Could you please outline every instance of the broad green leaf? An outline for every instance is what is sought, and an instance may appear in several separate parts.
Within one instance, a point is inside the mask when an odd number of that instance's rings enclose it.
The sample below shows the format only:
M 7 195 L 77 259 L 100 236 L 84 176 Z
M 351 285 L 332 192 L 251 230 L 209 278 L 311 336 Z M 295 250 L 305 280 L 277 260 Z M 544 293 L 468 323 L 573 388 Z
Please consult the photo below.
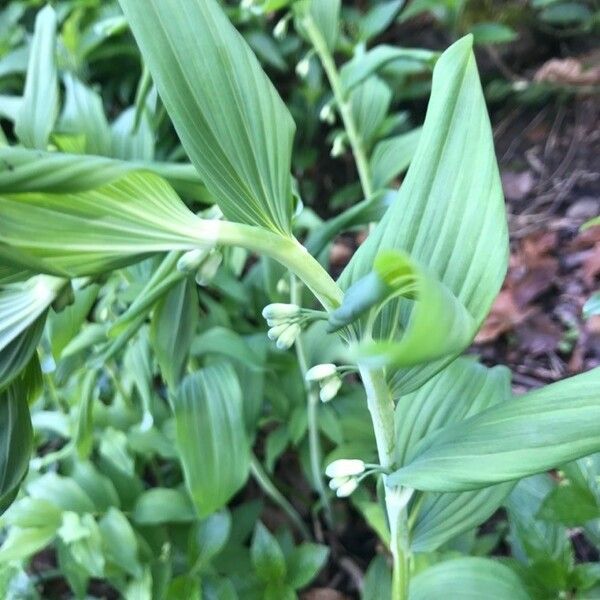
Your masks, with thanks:
M 166 179 L 177 192 L 207 201 L 207 194 L 194 167 L 188 164 L 136 161 L 125 161 L 97 156 L 87 156 L 58 152 L 45 152 L 16 147 L 0 147 L 0 193 L 46 192 L 55 193 L 69 193 L 90 190 L 112 182 L 130 173 L 137 171 L 149 171 Z
M 391 181 L 408 168 L 415 154 L 421 135 L 421 128 L 416 128 L 407 133 L 400 134 L 391 138 L 380 141 L 374 148 L 370 161 L 370 167 L 375 189 L 380 189 L 388 185 Z
M 593 493 L 587 487 L 579 486 L 568 482 L 554 488 L 545 499 L 538 513 L 538 518 L 549 521 L 561 523 L 568 527 L 575 527 L 582 526 L 587 522 L 600 518 L 600 507 Z
M 461 598 L 461 600 L 480 600 L 484 598 L 488 600 L 530 600 L 530 597 L 517 575 L 509 568 L 496 561 L 486 558 L 467 557 L 448 560 L 437 564 L 419 573 L 410 583 L 410 600 L 431 600 L 435 598 Z
M 194 356 L 202 357 L 208 355 L 214 354 L 224 356 L 239 362 L 253 371 L 262 371 L 265 363 L 244 338 L 232 330 L 221 326 L 216 326 L 205 331 L 196 337 L 193 342 L 191 347 L 191 351 Z
M 378 554 L 371 562 L 365 574 L 364 585 L 361 595 L 361 600 L 379 600 L 390 597 L 392 593 L 392 578 L 390 568 L 384 556 Z
M 184 523 L 192 521 L 196 519 L 193 507 L 186 493 L 175 489 L 159 488 L 153 488 L 140 495 L 133 510 L 132 519 L 137 523 L 143 525 L 154 525 L 168 523 Z
M 106 558 L 120 568 L 129 573 L 132 577 L 137 578 L 141 576 L 141 567 L 138 558 L 138 545 L 135 533 L 129 522 L 122 512 L 111 506 L 99 522 L 99 526 Z
M 321 33 L 326 44 L 330 51 L 334 50 L 339 36 L 340 22 L 341 0 L 310 0 L 310 5 L 309 10 L 311 16 Z
M 146 173 L 135 173 L 97 189 L 77 193 L 57 194 L 30 193 L 26 194 L 0 195 L 0 241 L 48 262 L 52 266 L 65 270 L 72 276 L 88 275 L 105 272 L 140 260 L 149 254 L 177 249 L 188 250 L 203 244 L 210 245 L 216 232 L 212 227 L 210 232 L 202 227 L 202 223 L 181 201 L 169 186 L 159 177 Z
M 32 528 L 50 526 L 60 527 L 62 511 L 49 501 L 24 497 L 13 504 L 10 509 L 3 517 L 3 523 L 12 526 L 24 528 Z
M 152 383 L 153 375 L 151 351 L 147 328 L 143 328 L 139 333 L 138 337 L 135 342 L 129 345 L 124 356 L 124 367 L 130 375 L 141 400 L 143 412 L 142 420 L 140 425 L 141 431 L 146 431 L 152 427 L 154 420 L 152 409 L 152 398 L 153 394 Z
M 166 3 L 161 0 L 119 0 L 165 106 L 175 126 L 183 145 L 209 191 L 214 194 L 227 219 L 261 226 L 287 234 L 290 229 L 292 202 L 290 167 L 292 145 L 295 127 L 290 114 L 244 40 L 231 24 L 215 0 L 176 0 Z
M 545 8 L 540 12 L 539 16 L 541 20 L 553 25 L 562 26 L 566 26 L 581 25 L 592 19 L 593 15 L 589 7 L 581 2 L 559 2 Z
M 152 316 L 150 340 L 163 377 L 170 389 L 175 391 L 183 376 L 191 346 L 196 330 L 199 318 L 199 310 L 197 288 L 195 281 L 188 277 L 177 284 L 159 301 Z
M 456 43 L 443 54 L 435 67 L 431 98 L 418 148 L 397 198 L 364 244 L 360 247 L 338 281 L 344 290 L 371 272 L 376 256 L 383 250 L 403 251 L 456 299 L 452 309 L 461 304 L 472 319 L 473 328 L 460 334 L 467 346 L 485 317 L 503 281 L 507 266 L 508 245 L 507 226 L 501 185 L 494 150 L 491 128 L 472 50 L 472 38 L 467 36 Z M 416 389 L 461 351 L 455 347 L 448 357 L 413 367 L 397 369 L 391 376 L 395 391 L 405 393 Z M 419 303 L 400 299 L 386 305 L 375 329 L 376 337 L 389 336 L 392 325 L 397 333 L 405 327 Z
M 329 548 L 320 544 L 308 543 L 304 543 L 294 549 L 287 560 L 287 573 L 286 582 L 295 589 L 300 589 L 306 586 L 316 577 L 327 561 L 329 554 Z
M 100 578 L 104 576 L 105 560 L 102 545 L 102 538 L 99 527 L 94 518 L 91 514 L 80 515 L 74 512 L 63 512 L 62 524 L 57 533 L 60 538 L 67 546 L 74 560 L 80 566 L 92 577 Z
M 547 470 L 561 464 L 600 450 L 600 433 L 596 425 L 600 415 L 600 369 L 573 377 L 492 407 L 459 423 L 428 435 L 409 452 L 406 465 L 390 476 L 390 483 L 406 485 L 418 489 L 436 491 L 463 491 L 477 489 L 495 483 L 514 480 Z
M 203 520 L 195 526 L 191 533 L 190 545 L 193 553 L 195 562 L 194 565 L 195 570 L 201 570 L 208 565 L 213 558 L 225 547 L 231 531 L 231 516 L 229 512 L 225 510 L 213 514 Z
M 365 145 L 370 148 L 378 133 L 388 113 L 392 97 L 392 92 L 390 88 L 383 80 L 376 76 L 371 76 L 353 89 L 350 95 L 350 102 L 352 111 L 358 132 Z
M 424 49 L 402 48 L 381 44 L 363 54 L 358 54 L 344 65 L 340 72 L 342 83 L 347 91 L 351 90 L 373 74 L 387 65 L 399 62 L 405 62 L 418 71 L 429 70 L 438 57 L 438 53 Z
M 411 450 L 426 435 L 463 420 L 510 398 L 510 379 L 508 370 L 502 367 L 489 369 L 468 358 L 459 358 L 429 381 L 417 391 L 400 398 L 396 407 L 396 430 L 397 434 L 396 459 L 398 465 L 402 464 Z M 497 510 L 512 488 L 513 483 L 504 483 L 479 490 L 453 493 L 439 493 L 427 492 L 417 497 L 410 511 L 410 517 L 414 524 L 411 531 L 411 548 L 416 552 L 433 551 L 450 539 L 482 523 Z
M 280 546 L 277 540 L 260 521 L 258 522 L 253 535 L 250 553 L 253 566 L 256 573 L 259 578 L 266 583 L 271 583 L 282 582 L 286 575 L 286 564 L 284 555 Z
M 23 560 L 35 554 L 50 544 L 56 534 L 56 527 L 52 525 L 35 528 L 19 528 L 15 527 L 11 528 L 7 537 L 0 548 L 0 564 Z
M 33 360 L 37 360 L 34 356 L 43 332 L 46 320 L 46 313 L 42 313 L 42 315 L 9 343 L 0 350 L 0 389 L 2 389 L 11 383 L 27 366 Z
M 81 386 L 81 397 L 78 406 L 78 412 L 77 427 L 74 440 L 78 455 L 81 460 L 87 459 L 93 450 L 93 409 L 95 397 L 95 386 L 97 378 L 97 372 L 93 369 L 87 371 L 84 376 Z
M 61 132 L 73 135 L 84 135 L 84 153 L 88 154 L 104 156 L 110 155 L 110 131 L 100 96 L 93 90 L 84 84 L 68 72 L 64 77 L 64 81 L 66 94 L 64 108 L 58 126 Z
M 155 135 L 150 124 L 146 109 L 142 111 L 137 128 L 135 123 L 136 111 L 135 107 L 132 107 L 122 112 L 117 120 L 112 124 L 111 131 L 112 140 L 111 149 L 111 156 L 125 160 L 138 160 L 149 162 L 154 158 Z
M 99 472 L 97 468 L 89 461 L 76 461 L 72 470 L 69 474 L 72 479 L 83 489 L 93 502 L 98 512 L 105 512 L 111 507 L 119 507 L 119 498 L 114 486 L 110 479 Z
M 37 14 L 24 91 L 23 98 L 15 124 L 15 132 L 17 136 L 25 146 L 40 149 L 45 149 L 57 115 L 58 107 L 58 83 L 55 51 L 57 20 L 56 14 L 52 7 L 48 5 Z
M 32 278 L 23 283 L 13 284 L 0 290 L 0 351 L 4 350 L 9 344 L 15 340 L 44 313 L 57 296 L 60 290 L 64 285 L 64 280 L 49 276 L 40 275 Z
M 532 563 L 548 563 L 555 562 L 569 566 L 572 561 L 572 552 L 566 528 L 558 522 L 551 522 L 538 519 L 537 516 L 546 497 L 556 488 L 556 484 L 550 475 L 544 473 L 524 479 L 517 483 L 506 503 L 510 528 L 510 542 L 513 556 L 519 561 L 525 564 Z
M 507 43 L 515 40 L 519 35 L 511 28 L 501 23 L 487 22 L 482 22 L 474 25 L 471 29 L 476 44 L 492 44 Z
M 218 363 L 200 370 L 184 379 L 174 399 L 174 409 L 176 421 L 176 439 L 187 485 L 201 518 L 221 509 L 246 481 L 250 464 L 249 445 L 245 429 L 241 389 L 233 368 L 228 363 Z
M 21 392 L 17 385 L 13 385 L 0 393 L 0 458 L 0 514 L 8 507 L 27 472 L 32 449 L 33 435 L 27 399 Z
M 74 512 L 80 514 L 93 513 L 95 509 L 93 502 L 87 494 L 74 479 L 49 472 L 36 479 L 29 482 L 26 488 L 29 495 L 34 498 L 48 501 L 66 511 Z
M 378 35 L 386 29 L 394 20 L 397 14 L 405 3 L 405 0 L 386 0 L 376 4 L 361 18 L 359 23 L 360 27 L 359 35 L 361 39 L 365 41 Z

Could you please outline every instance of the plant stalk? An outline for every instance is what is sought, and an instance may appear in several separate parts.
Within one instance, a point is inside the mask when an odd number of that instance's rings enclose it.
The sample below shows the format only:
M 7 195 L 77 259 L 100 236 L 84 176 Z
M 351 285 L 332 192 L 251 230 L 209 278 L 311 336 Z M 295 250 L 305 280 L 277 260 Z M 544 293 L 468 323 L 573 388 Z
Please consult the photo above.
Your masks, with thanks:
M 286 238 L 281 235 L 253 226 L 225 221 L 201 221 L 202 226 L 197 236 L 204 246 L 207 239 L 213 239 L 216 244 L 238 246 L 270 257 L 279 262 L 302 280 L 320 302 L 325 309 L 332 310 L 339 306 L 343 298 L 343 293 L 327 272 L 309 252 L 293 237 Z
M 390 487 L 386 484 L 384 477 L 386 510 L 390 529 L 391 538 L 390 549 L 393 557 L 392 600 L 407 600 L 410 575 L 410 553 L 408 539 L 408 527 L 407 504 L 412 490 L 404 490 L 398 487 Z M 383 369 L 369 369 L 358 365 L 367 396 L 367 402 L 373 424 L 380 463 L 384 468 L 390 468 L 394 465 L 395 442 L 394 405 L 385 376 Z
M 321 452 L 318 427 L 318 410 L 319 398 L 314 386 L 304 380 L 309 367 L 301 333 L 295 341 L 295 349 L 306 392 L 307 404 L 307 422 L 309 442 L 309 450 L 311 473 L 314 486 L 318 493 L 329 525 L 333 524 L 333 517 L 327 491 L 323 479 L 321 469 Z M 292 303 L 301 306 L 302 302 L 302 291 L 301 284 L 293 274 L 291 278 L 290 297 Z
M 283 510 L 290 519 L 305 540 L 311 540 L 311 535 L 303 520 L 295 509 L 291 504 L 276 487 L 270 479 L 256 456 L 252 453 L 251 457 L 250 468 L 252 475 L 261 488 L 269 498 Z
M 369 163 L 363 141 L 358 130 L 349 98 L 343 85 L 333 57 L 321 32 L 316 25 L 312 16 L 308 12 L 303 20 L 303 25 L 316 52 L 320 59 L 328 79 L 346 131 L 351 146 L 364 196 L 367 200 L 374 193 Z

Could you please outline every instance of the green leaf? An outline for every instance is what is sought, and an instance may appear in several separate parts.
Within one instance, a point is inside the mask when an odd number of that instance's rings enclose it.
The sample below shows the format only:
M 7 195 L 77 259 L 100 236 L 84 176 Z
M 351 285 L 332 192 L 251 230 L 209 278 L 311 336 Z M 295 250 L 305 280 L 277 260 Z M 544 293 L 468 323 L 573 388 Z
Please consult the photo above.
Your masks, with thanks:
M 390 0 L 376 4 L 360 19 L 359 24 L 360 28 L 359 35 L 361 39 L 366 41 L 382 33 L 394 20 L 397 14 L 405 3 L 405 0 Z
M 63 510 L 80 514 L 93 513 L 95 509 L 93 502 L 90 498 L 74 479 L 49 472 L 29 482 L 26 489 L 29 495 L 33 498 L 45 500 L 59 507 Z
M 383 44 L 379 44 L 364 54 L 358 54 L 350 60 L 344 64 L 340 72 L 342 83 L 344 87 L 348 92 L 363 81 L 387 65 L 399 63 L 407 63 L 413 70 L 422 71 L 428 70 L 435 62 L 439 53 L 424 49 L 400 48 Z
M 58 84 L 55 52 L 56 40 L 57 17 L 52 7 L 48 5 L 37 14 L 28 67 L 23 98 L 15 124 L 15 132 L 17 136 L 25 146 L 40 149 L 45 149 L 57 115 L 58 107 Z
M 295 127 L 290 114 L 244 40 L 231 24 L 215 0 L 173 0 L 167 4 L 161 0 L 120 0 L 120 4 L 129 23 L 164 104 L 175 126 L 183 145 L 209 191 L 219 199 L 220 206 L 227 219 L 261 226 L 287 234 L 290 230 L 292 203 L 290 167 L 292 145 Z
M 399 465 L 403 464 L 412 449 L 427 435 L 465 419 L 510 398 L 510 375 L 507 369 L 500 367 L 489 369 L 468 358 L 459 358 L 429 381 L 417 391 L 400 398 L 396 407 L 396 460 Z M 416 499 L 409 516 L 414 523 L 411 529 L 411 548 L 416 552 L 427 552 L 435 550 L 448 540 L 482 523 L 496 511 L 513 487 L 513 483 L 504 483 L 479 490 L 454 493 L 425 493 Z
M 544 500 L 538 513 L 538 518 L 561 523 L 568 527 L 577 527 L 595 519 L 600 518 L 600 507 L 595 496 L 588 488 L 576 485 L 572 483 L 566 483 L 555 487 Z
M 11 528 L 7 537 L 0 548 L 0 564 L 23 560 L 35 554 L 51 543 L 55 536 L 56 532 L 56 527 L 49 525 L 49 526 L 34 528 Z
M 407 464 L 389 477 L 390 483 L 406 485 L 419 489 L 435 491 L 461 491 L 477 489 L 493 483 L 514 480 L 555 467 L 561 464 L 600 450 L 600 433 L 595 425 L 600 417 L 600 372 L 599 368 L 492 407 L 472 417 L 426 436 L 409 454 Z
M 95 190 L 68 194 L 47 194 L 39 193 L 8 195 L 0 195 L 0 212 L 3 216 L 0 226 L 0 241 L 10 245 L 67 272 L 72 276 L 88 275 L 105 272 L 140 260 L 148 254 L 178 249 L 187 250 L 203 244 L 211 244 L 215 231 L 202 233 L 202 223 L 181 201 L 167 184 L 157 176 L 146 173 L 135 173 Z
M 327 561 L 329 554 L 329 548 L 320 544 L 308 543 L 304 543 L 293 550 L 287 561 L 287 572 L 286 583 L 295 589 L 300 589 L 306 586 L 316 577 Z
M 245 429 L 241 390 L 234 369 L 228 363 L 218 363 L 200 370 L 184 379 L 174 399 L 174 408 L 176 423 L 176 439 L 187 485 L 200 517 L 204 517 L 222 508 L 247 480 L 250 462 L 249 445 Z
M 75 135 L 82 134 L 84 138 L 84 153 L 95 155 L 110 156 L 110 131 L 100 96 L 93 90 L 84 84 L 68 72 L 64 77 L 64 81 L 66 94 L 64 108 L 59 123 L 60 132 Z
M 129 522 L 122 512 L 111 506 L 99 522 L 99 526 L 106 558 L 117 566 L 125 571 L 135 578 L 140 578 L 142 571 L 138 558 L 138 545 L 135 533 Z
M 45 500 L 24 497 L 13 504 L 10 509 L 3 517 L 3 522 L 9 525 L 22 528 L 32 528 L 50 526 L 60 527 L 62 511 L 50 502 Z
M 312 18 L 320 31 L 326 44 L 330 51 L 334 50 L 339 36 L 340 22 L 341 0 L 310 0 L 310 6 L 309 10 Z
M 384 598 L 391 598 L 392 590 L 392 577 L 390 569 L 384 556 L 379 555 L 372 560 L 365 574 L 364 585 L 361 595 L 361 600 L 380 600 Z
M 484 558 L 467 557 L 453 559 L 439 563 L 419 573 L 410 583 L 410 600 L 430 600 L 443 597 L 452 598 L 476 599 L 483 598 L 487 600 L 530 600 L 530 596 L 524 588 L 518 576 L 509 568 L 498 562 Z
M 206 201 L 206 192 L 193 165 L 158 162 L 132 161 L 118 160 L 96 156 L 87 156 L 58 152 L 45 152 L 9 146 L 0 149 L 0 193 L 48 192 L 53 193 L 69 193 L 90 190 L 112 182 L 130 173 L 137 171 L 148 171 L 165 178 L 178 192 Z
M 261 522 L 258 522 L 255 529 L 250 550 L 251 559 L 256 573 L 259 578 L 266 583 L 273 583 L 282 582 L 286 575 L 286 564 L 284 556 L 280 546 L 276 539 Z
M 140 495 L 134 508 L 132 517 L 135 522 L 142 525 L 155 525 L 167 523 L 186 523 L 195 520 L 195 516 L 193 507 L 187 495 L 182 491 L 164 488 L 153 488 Z
M 380 142 L 376 145 L 371 156 L 370 165 L 373 180 L 373 184 L 376 189 L 384 188 L 389 183 L 408 168 L 415 154 L 421 135 L 421 128 L 415 128 L 409 132 L 398 135 Z
M 359 248 L 338 281 L 345 290 L 372 270 L 375 257 L 383 250 L 403 251 L 456 299 L 451 304 L 453 311 L 459 303 L 471 317 L 475 326 L 468 335 L 462 335 L 464 347 L 483 321 L 503 281 L 507 266 L 508 246 L 507 226 L 501 185 L 494 150 L 491 128 L 472 50 L 472 38 L 467 36 L 456 43 L 443 54 L 435 67 L 431 98 L 418 148 L 397 198 L 364 244 Z M 399 369 L 390 375 L 395 391 L 405 393 L 416 389 L 458 354 L 460 350 L 455 344 L 453 352 L 445 358 L 413 367 Z M 388 336 L 392 325 L 399 331 L 405 327 L 419 303 L 400 299 L 389 303 L 382 312 L 376 334 Z
M 74 442 L 79 458 L 83 460 L 87 459 L 90 455 L 93 449 L 93 409 L 95 397 L 95 386 L 97 378 L 97 372 L 93 369 L 86 372 L 81 385 L 81 397 L 78 408 L 78 416 L 76 433 L 74 437 Z
M 592 18 L 592 12 L 585 4 L 578 2 L 560 2 L 547 7 L 542 10 L 539 15 L 541 20 L 553 25 L 566 26 L 581 25 Z
M 0 430 L 0 514 L 8 507 L 27 472 L 32 449 L 33 435 L 27 399 L 20 391 L 19 386 L 13 385 L 0 393 L 0 422 L 2 426 Z
M 199 319 L 199 311 L 197 287 L 193 278 L 187 278 L 174 286 L 158 303 L 152 316 L 150 340 L 163 377 L 170 389 L 175 390 L 183 377 Z
M 388 113 L 392 97 L 392 92 L 390 88 L 383 80 L 376 76 L 372 76 L 367 79 L 355 87 L 350 94 L 350 102 L 352 111 L 358 132 L 365 145 L 370 148 L 378 133 Z
M 191 534 L 191 543 L 195 558 L 195 570 L 201 570 L 208 565 L 213 558 L 225 547 L 231 531 L 231 514 L 227 511 L 222 511 L 213 514 L 197 524 Z

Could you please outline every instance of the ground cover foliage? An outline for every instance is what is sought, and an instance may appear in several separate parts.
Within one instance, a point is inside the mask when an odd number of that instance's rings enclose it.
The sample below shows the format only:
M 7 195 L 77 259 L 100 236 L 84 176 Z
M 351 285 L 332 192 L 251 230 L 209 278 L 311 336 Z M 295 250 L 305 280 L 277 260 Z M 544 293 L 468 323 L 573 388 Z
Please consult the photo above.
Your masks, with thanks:
M 600 595 L 599 375 L 597 277 L 600 272 L 597 163 L 598 5 L 592 2 L 400 0 L 353 2 L 323 0 L 218 2 L 214 0 L 13 1 L 0 11 L 0 593 L 5 598 L 423 598 L 593 598 Z

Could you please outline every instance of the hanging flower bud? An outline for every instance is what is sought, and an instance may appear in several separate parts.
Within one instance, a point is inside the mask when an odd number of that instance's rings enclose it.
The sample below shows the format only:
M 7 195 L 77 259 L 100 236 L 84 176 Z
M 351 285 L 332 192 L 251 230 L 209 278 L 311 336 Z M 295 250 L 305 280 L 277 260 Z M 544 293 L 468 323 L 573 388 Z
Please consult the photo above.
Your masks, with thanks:
M 274 303 L 266 306 L 262 312 L 262 316 L 268 321 L 277 321 L 284 322 L 300 315 L 300 307 L 294 304 Z
M 176 267 L 178 271 L 186 273 L 191 273 L 197 270 L 207 256 L 207 249 L 194 249 L 183 254 L 178 261 Z
M 330 489 L 334 491 L 338 489 L 339 487 L 348 482 L 352 478 L 348 477 L 335 477 L 330 480 L 329 485 Z
M 308 76 L 310 69 L 310 57 L 306 56 L 298 62 L 295 69 L 296 73 L 300 78 L 304 79 Z
M 319 395 L 322 402 L 326 403 L 332 400 L 337 394 L 342 384 L 341 378 L 336 375 L 327 379 L 321 383 L 321 387 Z
M 334 158 L 341 156 L 346 152 L 345 137 L 343 133 L 337 135 L 334 139 L 332 149 L 330 154 Z
M 267 336 L 273 341 L 276 341 L 281 335 L 289 326 L 288 322 L 283 324 L 277 325 L 268 330 Z
M 197 271 L 195 279 L 198 285 L 202 286 L 206 286 L 215 276 L 223 260 L 222 254 L 217 250 L 213 250 L 200 265 Z
M 286 278 L 282 278 L 280 279 L 279 279 L 276 286 L 276 290 L 278 294 L 284 295 L 288 295 L 290 292 L 290 287 L 289 282 Z
M 356 478 L 351 478 L 346 482 L 341 485 L 337 488 L 336 493 L 337 497 L 341 498 L 350 496 L 357 488 L 359 483 Z
M 283 39 L 287 34 L 288 28 L 288 24 L 290 19 L 290 15 L 286 15 L 286 16 L 279 20 L 275 26 L 273 30 L 273 36 L 277 39 Z
M 350 477 L 362 474 L 365 470 L 365 462 L 359 459 L 341 459 L 334 461 L 327 466 L 325 472 L 327 476 L 331 478 L 346 477 Z
M 325 363 L 323 364 L 315 365 L 306 372 L 305 377 L 306 382 L 318 382 L 337 374 L 337 368 L 335 364 L 329 363 Z
M 277 348 L 281 350 L 286 350 L 290 348 L 293 344 L 301 332 L 301 326 L 295 323 L 288 326 L 279 337 L 276 342 Z
M 320 120 L 329 124 L 332 125 L 335 123 L 335 113 L 330 103 L 326 103 L 321 109 L 319 115 Z

